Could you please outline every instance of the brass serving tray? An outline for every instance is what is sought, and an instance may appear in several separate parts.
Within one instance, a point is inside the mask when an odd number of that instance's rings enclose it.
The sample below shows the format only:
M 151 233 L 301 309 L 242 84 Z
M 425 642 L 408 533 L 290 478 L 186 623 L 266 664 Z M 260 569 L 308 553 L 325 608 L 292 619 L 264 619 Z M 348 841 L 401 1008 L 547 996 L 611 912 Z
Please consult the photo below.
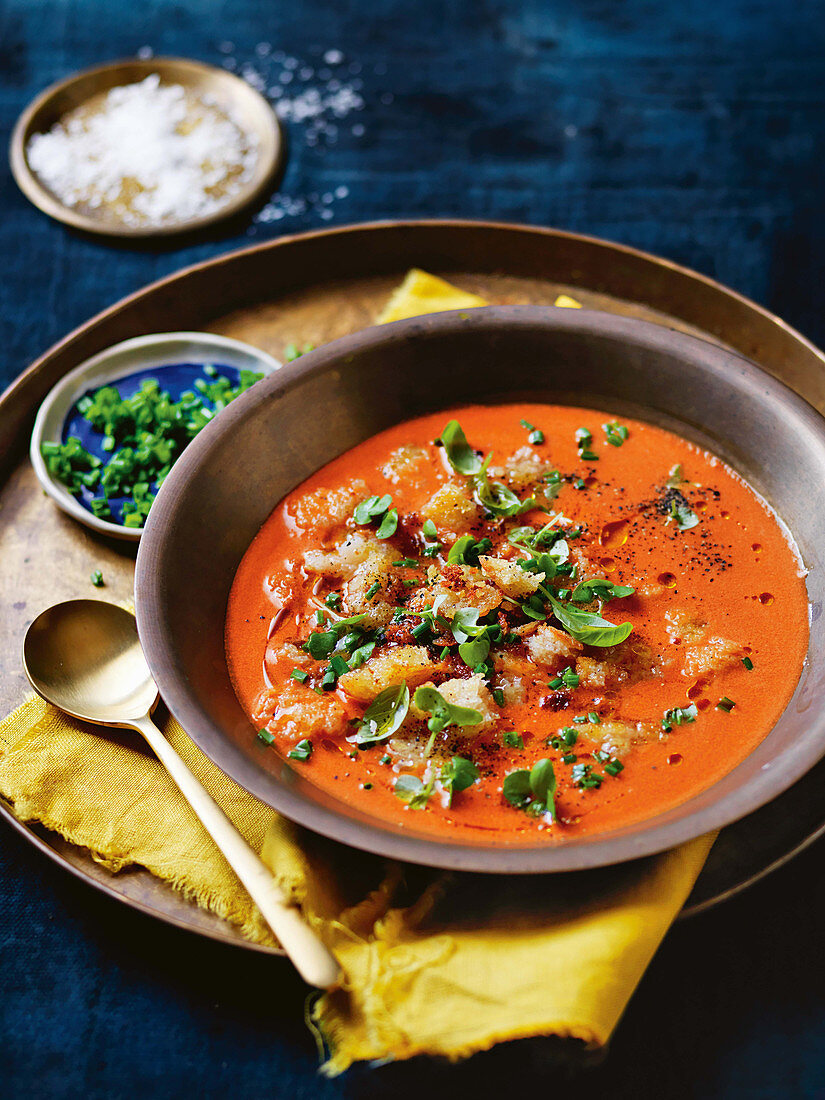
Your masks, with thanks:
M 122 339 L 181 327 L 208 330 L 249 342 L 280 358 L 287 344 L 319 344 L 370 325 L 408 267 L 421 266 L 494 303 L 551 304 L 559 293 L 571 294 L 588 307 L 641 318 L 712 340 L 749 356 L 825 413 L 825 356 L 790 327 L 747 299 L 696 273 L 638 251 L 591 238 L 539 228 L 480 222 L 427 221 L 373 223 L 287 237 L 199 264 L 148 287 L 87 322 L 41 357 L 0 397 L 0 617 L 0 707 L 5 714 L 21 700 L 26 689 L 18 653 L 25 628 L 41 609 L 56 600 L 90 594 L 89 573 L 100 567 L 108 584 L 101 594 L 118 601 L 131 599 L 135 548 L 99 536 L 66 517 L 42 494 L 25 455 L 30 428 L 40 401 L 59 378 L 88 357 Z M 682 913 L 686 916 L 714 906 L 780 866 L 825 833 L 825 817 L 820 798 L 825 761 L 775 802 L 723 831 Z M 232 926 L 183 900 L 174 890 L 139 868 L 111 875 L 84 852 L 37 825 L 21 824 L 0 800 L 0 812 L 25 838 L 56 862 L 104 892 L 149 915 L 215 939 L 269 952 L 243 939 Z

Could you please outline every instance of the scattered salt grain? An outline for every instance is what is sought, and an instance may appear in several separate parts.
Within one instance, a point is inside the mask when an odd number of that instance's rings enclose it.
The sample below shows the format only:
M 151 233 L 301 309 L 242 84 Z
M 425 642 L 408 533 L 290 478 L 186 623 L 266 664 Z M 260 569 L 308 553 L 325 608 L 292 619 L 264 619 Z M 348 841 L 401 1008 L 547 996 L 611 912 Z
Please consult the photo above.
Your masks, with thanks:
M 163 85 L 156 73 L 139 82 L 110 89 L 98 108 L 81 107 L 69 113 L 48 132 L 34 135 L 27 146 L 27 157 L 32 170 L 66 206 L 87 211 L 106 209 L 108 215 L 130 226 L 180 224 L 218 212 L 236 196 L 252 175 L 259 158 L 257 139 L 207 97 L 199 97 L 177 85 Z

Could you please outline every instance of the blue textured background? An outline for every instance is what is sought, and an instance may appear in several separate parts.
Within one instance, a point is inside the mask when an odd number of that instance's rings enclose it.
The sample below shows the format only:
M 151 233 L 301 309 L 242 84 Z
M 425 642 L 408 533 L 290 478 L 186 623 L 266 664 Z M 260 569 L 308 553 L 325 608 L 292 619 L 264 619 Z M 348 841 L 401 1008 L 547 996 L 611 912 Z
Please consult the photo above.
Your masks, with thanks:
M 822 258 L 825 241 L 825 6 L 818 0 L 682 0 L 420 0 L 416 3 L 339 0 L 142 0 L 0 0 L 0 125 L 7 136 L 19 111 L 44 85 L 80 67 L 135 53 L 141 46 L 240 67 L 262 42 L 315 66 L 325 50 L 340 49 L 358 72 L 365 107 L 342 120 L 335 143 L 307 144 L 307 127 L 294 124 L 284 194 L 343 196 L 310 201 L 306 211 L 246 227 L 237 236 L 163 249 L 114 248 L 71 234 L 30 207 L 0 169 L 0 381 L 9 380 L 55 339 L 122 295 L 186 263 L 283 231 L 385 216 L 463 215 L 530 221 L 605 236 L 668 256 L 720 279 L 774 309 L 816 341 L 824 343 Z M 355 1072 L 334 1083 L 315 1078 L 315 1051 L 301 1021 L 303 989 L 283 965 L 205 943 L 133 915 L 58 872 L 6 828 L 0 830 L 0 1077 L 5 1095 L 33 1097 L 344 1097 L 492 1095 L 493 1086 L 524 1097 L 569 1092 L 603 1098 L 825 1097 L 825 1002 L 819 970 L 825 950 L 821 904 L 821 846 L 724 908 L 674 929 L 650 968 L 602 1065 L 571 1083 L 530 1043 L 453 1067 L 428 1064 Z

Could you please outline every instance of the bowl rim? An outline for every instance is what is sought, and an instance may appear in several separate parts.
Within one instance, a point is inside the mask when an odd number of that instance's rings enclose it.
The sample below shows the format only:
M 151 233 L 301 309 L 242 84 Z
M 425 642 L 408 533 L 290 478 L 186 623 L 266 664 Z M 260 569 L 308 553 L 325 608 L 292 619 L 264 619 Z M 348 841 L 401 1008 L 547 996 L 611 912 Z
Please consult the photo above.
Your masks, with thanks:
M 22 192 L 34 206 L 52 218 L 76 229 L 96 235 L 124 239 L 150 239 L 187 234 L 233 217 L 259 199 L 269 187 L 283 163 L 286 152 L 286 137 L 279 117 L 265 97 L 235 73 L 200 60 L 169 55 L 147 57 L 125 57 L 79 70 L 50 84 L 27 105 L 15 123 L 9 143 L 9 162 L 13 178 Z M 158 72 L 164 84 L 186 75 L 223 84 L 237 103 L 246 103 L 259 118 L 254 131 L 262 139 L 260 160 L 248 185 L 234 198 L 214 212 L 184 221 L 160 225 L 129 225 L 98 219 L 63 203 L 41 180 L 28 161 L 27 146 L 39 116 L 68 91 L 87 82 L 101 81 L 102 91 L 118 85 L 107 82 L 122 72 L 127 73 L 126 82 L 130 83 Z
M 201 710 L 193 688 L 174 669 L 174 651 L 162 628 L 162 591 L 157 579 L 165 529 L 172 524 L 178 498 L 184 493 L 189 474 L 252 408 L 307 378 L 335 368 L 356 352 L 469 327 L 498 331 L 500 325 L 532 327 L 537 321 L 567 330 L 582 330 L 624 340 L 650 351 L 672 352 L 675 344 L 712 374 L 721 375 L 733 368 L 749 383 L 764 388 L 767 398 L 785 407 L 807 431 L 818 437 L 825 452 L 825 420 L 808 402 L 749 359 L 716 343 L 650 322 L 592 310 L 533 305 L 482 306 L 416 317 L 366 329 L 330 342 L 284 366 L 277 376 L 247 391 L 189 445 L 162 486 L 148 519 L 136 562 L 135 599 L 138 629 L 146 657 L 168 709 L 211 761 L 244 789 L 295 823 L 354 848 L 424 866 L 485 873 L 540 873 L 588 870 L 655 855 L 733 823 L 783 793 L 825 755 L 825 709 L 815 724 L 815 734 L 783 751 L 783 769 L 765 767 L 725 798 L 666 822 L 655 817 L 623 830 L 567 842 L 528 846 L 470 845 L 420 834 L 406 835 L 390 831 L 378 817 L 366 823 L 313 802 L 252 762 L 229 738 L 221 737 L 222 750 L 215 753 L 211 741 L 220 730 Z M 743 761 L 716 782 L 720 783 L 742 767 Z
M 246 357 L 259 363 L 265 375 L 281 369 L 282 364 L 268 353 L 236 339 L 207 332 L 178 331 L 151 334 L 131 338 L 112 345 L 81 363 L 66 374 L 52 387 L 38 409 L 30 440 L 29 457 L 40 485 L 61 510 L 95 531 L 122 541 L 139 542 L 144 529 L 129 528 L 95 516 L 50 473 L 41 453 L 41 445 L 47 438 L 47 425 L 52 412 L 72 391 L 76 390 L 86 376 L 95 373 L 109 361 L 140 352 L 159 354 L 159 349 L 184 343 L 201 347 L 206 351 L 224 352 Z M 141 369 L 138 363 L 131 363 L 127 369 L 112 368 L 112 373 L 97 383 L 104 386 Z M 64 412 L 61 429 L 66 420 Z

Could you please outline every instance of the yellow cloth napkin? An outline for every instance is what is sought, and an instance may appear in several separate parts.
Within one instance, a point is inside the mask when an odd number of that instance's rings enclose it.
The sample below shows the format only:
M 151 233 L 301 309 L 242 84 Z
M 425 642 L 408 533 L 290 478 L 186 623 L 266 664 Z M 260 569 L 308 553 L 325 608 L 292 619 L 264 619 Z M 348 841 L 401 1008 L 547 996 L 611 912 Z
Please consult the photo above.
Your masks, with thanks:
M 312 1012 L 331 1048 L 324 1072 L 339 1073 L 357 1060 L 404 1059 L 423 1052 L 458 1059 L 505 1040 L 540 1035 L 574 1037 L 594 1046 L 606 1043 L 656 948 L 688 895 L 714 840 L 706 836 L 656 858 L 588 874 L 520 877 L 447 874 L 392 862 L 346 848 L 294 826 L 238 787 L 205 758 L 171 718 L 164 728 L 173 745 L 270 867 L 336 953 L 345 977 L 342 989 L 318 998 Z M 137 864 L 168 882 L 198 904 L 231 922 L 254 942 L 273 943 L 273 937 L 225 861 L 156 759 L 128 731 L 104 738 L 33 697 L 0 724 L 0 790 L 22 821 L 36 820 L 78 845 L 115 873 Z M 394 319 L 423 311 L 479 306 L 484 302 L 422 272 L 410 272 L 405 283 L 413 298 L 393 297 Z M 579 306 L 572 298 L 556 304 Z

